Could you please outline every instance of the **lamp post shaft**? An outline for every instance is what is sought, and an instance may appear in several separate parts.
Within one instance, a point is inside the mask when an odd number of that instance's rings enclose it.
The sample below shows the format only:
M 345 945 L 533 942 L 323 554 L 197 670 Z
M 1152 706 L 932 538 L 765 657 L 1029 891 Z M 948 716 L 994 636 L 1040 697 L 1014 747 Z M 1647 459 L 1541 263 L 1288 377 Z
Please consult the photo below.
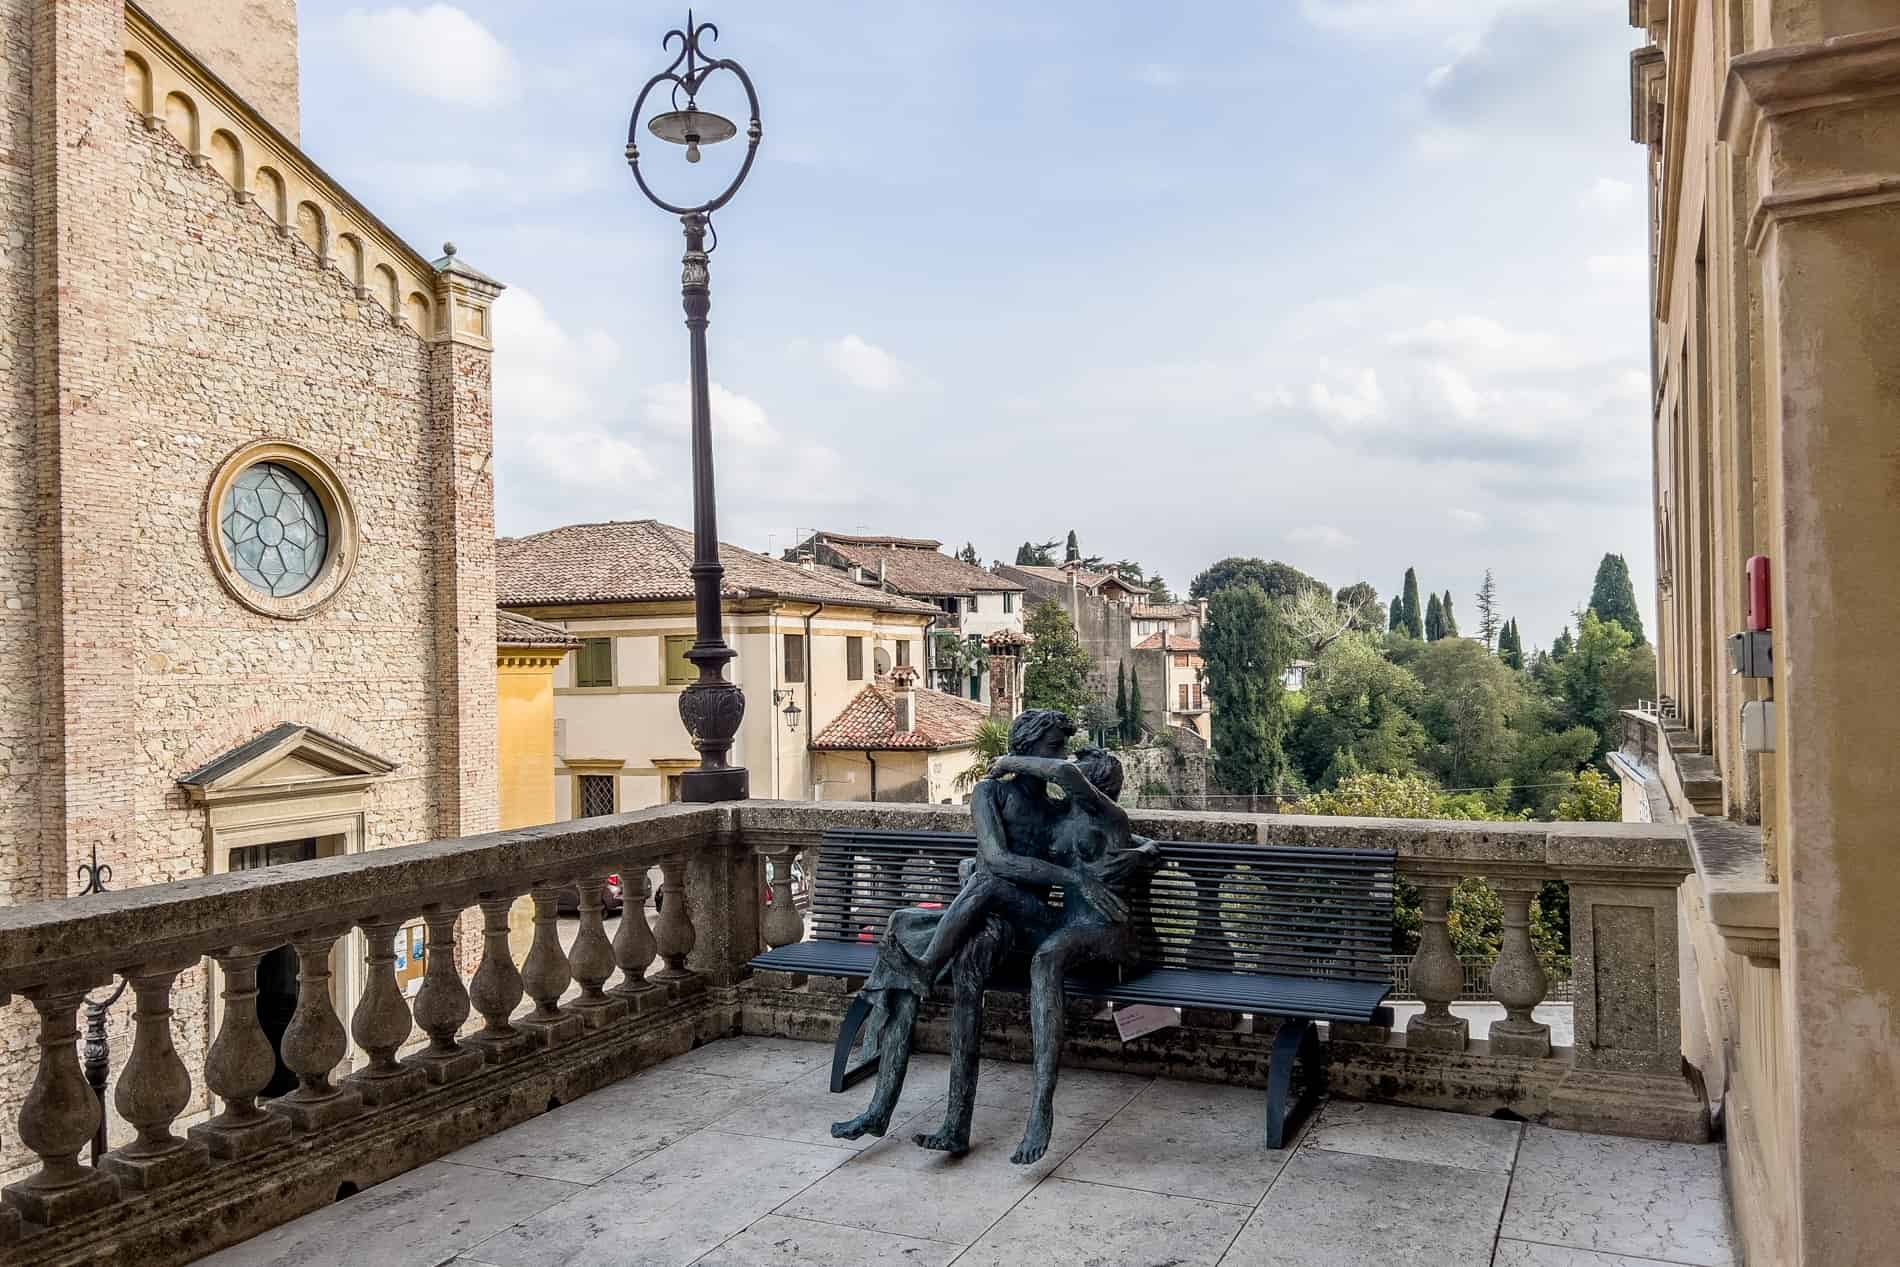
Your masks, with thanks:
M 691 443 L 694 499 L 694 560 L 690 567 L 695 599 L 695 641 L 686 658 L 698 667 L 699 677 L 680 695 L 680 716 L 701 758 L 699 768 L 682 774 L 681 799 L 690 802 L 719 802 L 746 798 L 749 781 L 745 767 L 731 763 L 730 752 L 744 712 L 743 692 L 723 674 L 736 652 L 724 641 L 722 615 L 723 566 L 720 562 L 709 397 L 709 378 L 706 336 L 710 306 L 708 256 L 705 247 L 708 220 L 701 212 L 681 216 L 686 242 L 682 278 L 682 300 L 690 346 Z

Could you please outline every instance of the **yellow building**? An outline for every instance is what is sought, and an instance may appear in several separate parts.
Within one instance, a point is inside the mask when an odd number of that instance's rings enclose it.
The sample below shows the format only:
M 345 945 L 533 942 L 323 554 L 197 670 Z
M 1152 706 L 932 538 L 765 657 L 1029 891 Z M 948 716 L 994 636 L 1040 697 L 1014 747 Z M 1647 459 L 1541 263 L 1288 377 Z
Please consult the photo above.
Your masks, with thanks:
M 557 669 L 580 642 L 556 627 L 507 611 L 500 611 L 497 620 L 498 749 L 499 826 L 504 829 L 556 822 L 554 681 Z
M 502 605 L 558 627 L 581 641 L 576 652 L 555 670 L 555 746 L 552 764 L 556 820 L 627 811 L 677 800 L 679 775 L 699 762 L 678 713 L 678 697 L 698 673 L 684 658 L 694 639 L 690 531 L 649 520 L 568 526 L 497 544 L 498 594 Z M 749 769 L 753 797 L 821 800 L 810 742 L 869 684 L 897 667 L 924 665 L 924 638 L 941 611 L 932 605 L 837 578 L 821 567 L 792 565 L 723 543 L 725 639 L 737 654 L 727 673 L 746 692 L 746 715 L 734 743 L 733 760 Z
M 1894 0 L 1632 0 L 1631 17 L 1651 41 L 1633 57 L 1632 126 L 1650 161 L 1659 703 L 1628 715 L 1622 753 L 1626 817 L 1682 819 L 1690 829 L 1698 870 L 1682 893 L 1696 988 L 1685 982 L 1684 1043 L 1725 1123 L 1734 1212 L 1751 1264 L 1833 1264 L 1894 1262 L 1900 1234 L 1900 897 L 1893 789 L 1900 752 L 1900 680 L 1892 654 L 1900 607 L 1900 251 L 1900 14 Z M 1749 631 L 1740 668 L 1730 660 L 1731 640 Z

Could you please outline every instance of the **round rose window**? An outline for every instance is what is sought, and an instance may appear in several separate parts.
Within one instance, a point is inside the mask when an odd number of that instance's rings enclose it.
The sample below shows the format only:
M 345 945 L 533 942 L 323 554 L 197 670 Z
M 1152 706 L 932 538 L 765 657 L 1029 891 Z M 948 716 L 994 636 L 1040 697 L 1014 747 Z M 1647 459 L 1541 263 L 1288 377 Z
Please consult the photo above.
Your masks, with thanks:
M 222 543 L 231 567 L 245 583 L 276 599 L 298 594 L 312 585 L 321 574 L 329 551 L 330 531 L 322 501 L 304 478 L 286 465 L 262 461 L 239 472 L 226 488 L 220 510 Z

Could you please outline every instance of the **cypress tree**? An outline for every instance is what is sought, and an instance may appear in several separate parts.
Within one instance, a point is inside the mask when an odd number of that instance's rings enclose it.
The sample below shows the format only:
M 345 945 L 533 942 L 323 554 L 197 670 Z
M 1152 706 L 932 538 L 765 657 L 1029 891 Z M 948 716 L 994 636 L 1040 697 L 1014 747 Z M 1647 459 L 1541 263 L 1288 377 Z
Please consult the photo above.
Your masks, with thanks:
M 1125 666 L 1118 660 L 1115 706 L 1119 737 L 1125 741 L 1128 737 L 1130 727 L 1129 706 Z
M 1068 532 L 1066 541 L 1065 562 L 1078 562 L 1081 558 L 1077 533 L 1072 529 Z
M 1430 596 L 1424 619 L 1424 636 L 1426 641 L 1438 641 L 1444 636 L 1442 603 L 1438 594 L 1434 593 Z
M 1128 723 L 1125 741 L 1135 745 L 1141 741 L 1144 729 L 1143 714 L 1143 704 L 1138 674 L 1132 679 L 1128 703 Z
M 1574 641 L 1567 624 L 1552 644 L 1550 655 L 1553 661 L 1561 661 L 1568 657 L 1574 645 Z
M 1637 606 L 1626 561 L 1622 555 L 1606 553 L 1598 568 L 1587 610 L 1594 611 L 1600 620 L 1617 622 L 1629 633 L 1637 644 L 1642 644 L 1645 640 L 1640 612 Z
M 1459 632 L 1453 607 L 1453 597 L 1451 591 L 1447 590 L 1444 594 L 1441 607 L 1441 637 L 1459 637 Z
M 1403 627 L 1404 617 L 1402 599 L 1395 594 L 1391 601 L 1388 616 L 1388 629 L 1395 632 Z
M 1515 620 L 1506 621 L 1498 636 L 1498 655 L 1510 668 L 1522 670 L 1523 666 L 1522 647 Z
M 1418 584 L 1414 568 L 1408 567 L 1405 572 L 1402 590 L 1403 600 L 1402 613 L 1404 625 L 1408 633 L 1415 639 L 1423 639 L 1426 635 L 1423 611 L 1420 604 Z

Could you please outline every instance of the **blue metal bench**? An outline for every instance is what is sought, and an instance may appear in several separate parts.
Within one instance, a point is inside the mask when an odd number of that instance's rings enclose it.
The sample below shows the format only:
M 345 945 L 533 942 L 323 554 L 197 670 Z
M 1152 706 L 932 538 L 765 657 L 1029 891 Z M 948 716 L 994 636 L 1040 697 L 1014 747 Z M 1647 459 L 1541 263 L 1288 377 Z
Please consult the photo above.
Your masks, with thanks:
M 1282 1017 L 1270 1058 L 1266 1141 L 1277 1149 L 1324 1084 L 1315 1021 L 1390 1025 L 1388 952 L 1391 942 L 1395 854 L 1390 851 L 1159 841 L 1163 865 L 1127 897 L 1142 951 L 1139 967 L 1073 975 L 1065 983 L 1070 994 L 1107 1001 L 1224 1010 Z M 950 903 L 959 889 L 959 864 L 977 852 L 973 834 L 836 828 L 824 834 L 810 900 L 810 939 L 754 957 L 754 968 L 815 976 L 864 977 L 870 973 L 889 914 L 901 907 Z M 871 1007 L 860 997 L 848 1009 L 834 1048 L 831 1089 L 838 1093 L 876 1068 L 874 1055 L 853 1068 L 848 1061 Z M 1025 981 L 998 979 L 991 989 L 1026 989 Z M 1296 1062 L 1303 1071 L 1298 1099 L 1291 1097 Z

